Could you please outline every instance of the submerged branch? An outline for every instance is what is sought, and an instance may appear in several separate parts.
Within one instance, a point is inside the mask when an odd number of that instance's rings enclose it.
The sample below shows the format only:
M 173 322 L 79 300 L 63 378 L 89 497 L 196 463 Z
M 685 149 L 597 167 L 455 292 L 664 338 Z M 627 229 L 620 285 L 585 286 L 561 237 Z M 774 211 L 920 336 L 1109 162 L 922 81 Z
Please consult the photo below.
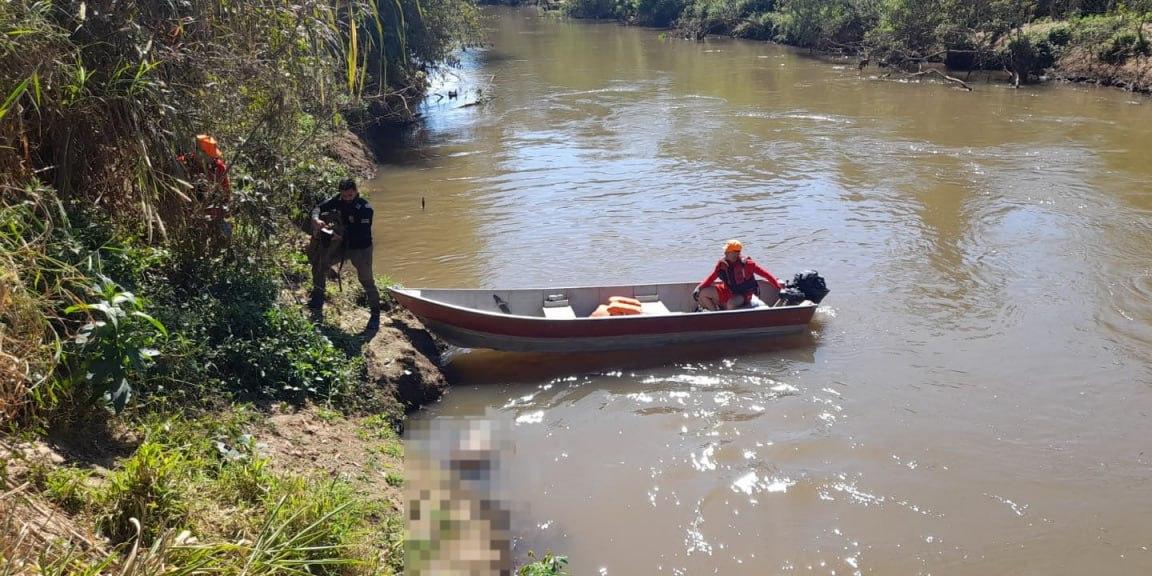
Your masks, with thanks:
M 906 74 L 903 78 L 909 79 L 922 77 L 928 75 L 934 75 L 952 83 L 958 84 L 960 88 L 970 92 L 974 89 L 964 81 L 958 78 L 946 74 L 935 69 L 930 69 Z M 882 79 L 888 79 L 892 77 L 895 72 L 889 72 L 879 77 Z
M 935 69 L 929 69 L 927 70 L 923 70 L 909 75 L 909 78 L 921 77 L 925 75 L 935 75 L 949 82 L 956 83 L 965 90 L 970 92 L 974 89 L 961 79 L 948 75 Z

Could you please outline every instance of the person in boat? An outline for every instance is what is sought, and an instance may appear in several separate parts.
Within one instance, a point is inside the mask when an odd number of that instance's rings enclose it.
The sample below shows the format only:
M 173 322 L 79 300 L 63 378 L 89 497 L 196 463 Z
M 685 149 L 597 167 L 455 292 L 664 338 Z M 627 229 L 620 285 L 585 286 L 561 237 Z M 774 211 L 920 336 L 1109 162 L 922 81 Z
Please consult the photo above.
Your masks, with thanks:
M 337 254 L 314 258 L 312 269 L 313 289 L 309 305 L 318 315 L 322 312 L 328 270 L 333 265 L 348 260 L 355 267 L 358 279 L 364 289 L 371 314 L 367 329 L 374 330 L 379 327 L 380 297 L 375 281 L 372 267 L 373 253 L 372 224 L 374 212 L 369 203 L 359 195 L 355 180 L 347 179 L 338 184 L 338 194 L 316 206 L 311 213 L 313 236 L 319 238 L 328 234 L 330 242 L 341 242 L 341 248 Z M 342 221 L 343 235 L 339 234 L 322 219 L 321 214 L 337 213 Z
M 712 273 L 693 290 L 693 297 L 701 307 L 708 310 L 731 310 L 759 303 L 759 285 L 755 276 L 760 276 L 767 280 L 773 287 L 780 289 L 779 281 L 769 272 L 758 265 L 750 258 L 742 257 L 742 243 L 734 238 L 726 243 L 724 257 L 718 261 Z

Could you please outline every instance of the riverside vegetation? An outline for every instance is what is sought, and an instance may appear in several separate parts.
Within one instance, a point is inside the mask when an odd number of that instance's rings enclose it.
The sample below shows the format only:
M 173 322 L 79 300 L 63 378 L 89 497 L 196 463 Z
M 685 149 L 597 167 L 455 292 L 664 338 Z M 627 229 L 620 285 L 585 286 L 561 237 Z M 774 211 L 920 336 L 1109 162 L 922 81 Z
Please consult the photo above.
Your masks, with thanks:
M 571 16 L 586 18 L 609 18 L 640 25 L 672 28 L 687 37 L 700 38 L 711 34 L 772 41 L 820 51 L 859 56 L 861 68 L 869 63 L 913 72 L 935 64 L 962 70 L 1005 70 L 1016 84 L 1034 81 L 1046 75 L 1071 80 L 1096 82 L 1147 92 L 1152 90 L 1152 0 L 616 0 L 564 0 L 558 5 Z
M 336 319 L 317 327 L 302 313 L 300 284 L 308 277 L 300 227 L 306 211 L 352 171 L 341 159 L 369 123 L 404 121 L 425 86 L 425 68 L 443 63 L 476 32 L 476 12 L 469 0 L 321 0 L 51 1 L 11 0 L 0 8 L 0 574 L 167 574 L 222 573 L 377 574 L 403 571 L 403 522 L 395 489 L 403 484 L 399 431 L 405 409 L 435 395 L 416 379 L 441 376 L 395 329 L 396 353 L 389 372 L 360 353 L 370 344 L 338 312 L 354 315 L 356 294 L 334 294 Z M 230 168 L 232 229 L 229 235 L 212 219 L 176 159 L 201 132 L 218 138 Z M 360 461 L 323 467 L 290 441 L 284 427 L 296 426 L 319 438 L 328 429 L 356 439 Z

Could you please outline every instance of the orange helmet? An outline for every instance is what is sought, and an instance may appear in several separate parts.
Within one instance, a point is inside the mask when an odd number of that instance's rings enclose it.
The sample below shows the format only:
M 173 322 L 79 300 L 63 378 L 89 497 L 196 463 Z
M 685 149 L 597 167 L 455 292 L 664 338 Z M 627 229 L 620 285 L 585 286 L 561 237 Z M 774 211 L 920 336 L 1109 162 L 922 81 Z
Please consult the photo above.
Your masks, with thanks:
M 196 139 L 199 149 L 212 158 L 221 158 L 221 153 L 219 152 L 217 140 L 209 135 L 197 135 Z
M 724 251 L 726 252 L 742 252 L 742 243 L 736 239 L 732 239 L 727 241 Z

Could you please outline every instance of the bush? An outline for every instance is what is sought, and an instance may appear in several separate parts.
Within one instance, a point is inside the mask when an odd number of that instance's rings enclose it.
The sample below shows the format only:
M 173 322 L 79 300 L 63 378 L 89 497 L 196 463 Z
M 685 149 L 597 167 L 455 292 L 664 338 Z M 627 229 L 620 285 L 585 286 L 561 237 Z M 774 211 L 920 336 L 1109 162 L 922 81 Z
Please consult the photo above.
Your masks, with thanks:
M 1104 44 L 1115 34 L 1124 28 L 1124 20 L 1121 16 L 1101 15 L 1096 16 L 1088 16 L 1072 19 L 1070 31 L 1072 42 L 1079 45 L 1090 46 Z
M 82 299 L 76 294 L 88 280 L 75 266 L 77 244 L 67 235 L 66 218 L 51 190 L 29 184 L 18 197 L 6 191 L 0 194 L 0 349 L 3 353 L 0 357 L 0 416 L 13 419 L 40 416 L 65 392 L 61 387 L 68 379 L 57 377 L 58 364 L 56 354 L 64 337 L 56 320 L 64 308 Z
M 1005 50 L 1004 56 L 1007 62 L 1008 69 L 1016 73 L 1021 83 L 1028 81 L 1029 76 L 1039 69 L 1040 53 L 1027 36 L 1023 35 L 1017 35 L 1010 40 Z
M 626 4 L 631 7 L 625 10 L 637 24 L 656 27 L 669 27 L 679 18 L 687 3 L 686 0 L 628 0 Z
M 771 26 L 767 17 L 774 5 L 774 0 L 692 0 L 686 5 L 680 18 L 679 26 L 687 35 L 699 38 L 709 34 L 726 34 L 745 37 L 758 37 L 762 39 L 770 39 Z
M 1064 23 L 1059 23 L 1048 30 L 1047 37 L 1048 42 L 1053 46 L 1058 47 L 1063 47 L 1068 45 L 1072 39 L 1072 30 L 1070 26 Z
M 563 7 L 563 11 L 568 15 L 577 18 L 604 19 L 615 18 L 621 15 L 615 0 L 564 0 Z
M 872 16 L 861 12 L 856 4 L 848 0 L 781 0 L 778 6 L 778 13 L 774 19 L 776 39 L 781 42 L 803 47 L 839 50 L 857 45 L 864 40 L 865 31 L 871 24 L 865 21 Z
M 133 385 L 138 385 L 161 352 L 156 348 L 168 335 L 167 329 L 156 319 L 144 312 L 143 302 L 132 293 L 124 291 L 108 278 L 99 276 L 100 284 L 91 286 L 88 290 L 91 301 L 71 306 L 63 310 L 67 314 L 85 314 L 89 320 L 79 330 L 71 343 L 73 347 L 68 353 L 74 366 L 70 372 L 75 388 L 81 395 L 80 408 L 90 406 L 97 398 L 103 398 L 118 412 L 124 408 L 132 394 Z
M 1113 64 L 1122 64 L 1131 58 L 1149 55 L 1150 42 L 1140 32 L 1125 30 L 1114 33 L 1111 37 L 1097 52 L 1097 56 L 1100 60 Z
M 1030 31 L 1019 37 L 1013 37 L 998 55 L 1002 61 L 1025 76 L 1037 76 L 1054 66 L 1064 51 L 1067 41 L 1068 27 L 1058 27 L 1046 31 L 1036 32 Z
M 184 402 L 199 403 L 234 399 L 286 401 L 299 405 L 308 399 L 323 403 L 341 400 L 364 374 L 363 361 L 349 356 L 318 331 L 299 307 L 278 303 L 285 270 L 301 267 L 287 262 L 281 263 L 266 255 L 218 257 L 189 265 L 178 261 L 178 253 L 162 266 L 155 267 L 144 285 L 157 301 L 158 318 L 167 325 L 182 327 L 165 344 L 147 391 Z M 269 246 L 267 252 L 276 252 L 282 249 Z
M 762 40 L 766 41 L 774 38 L 776 33 L 771 15 L 768 12 L 763 14 L 754 15 L 749 18 L 738 23 L 732 32 L 733 37 L 755 40 Z
M 222 373 L 233 379 L 239 392 L 253 399 L 271 399 L 287 401 L 299 405 L 310 399 L 328 403 L 351 391 L 363 368 L 361 363 L 351 361 L 325 337 L 319 333 L 304 314 L 296 307 L 273 307 L 264 312 L 263 321 L 252 333 L 240 337 L 224 339 L 219 348 L 219 363 Z

